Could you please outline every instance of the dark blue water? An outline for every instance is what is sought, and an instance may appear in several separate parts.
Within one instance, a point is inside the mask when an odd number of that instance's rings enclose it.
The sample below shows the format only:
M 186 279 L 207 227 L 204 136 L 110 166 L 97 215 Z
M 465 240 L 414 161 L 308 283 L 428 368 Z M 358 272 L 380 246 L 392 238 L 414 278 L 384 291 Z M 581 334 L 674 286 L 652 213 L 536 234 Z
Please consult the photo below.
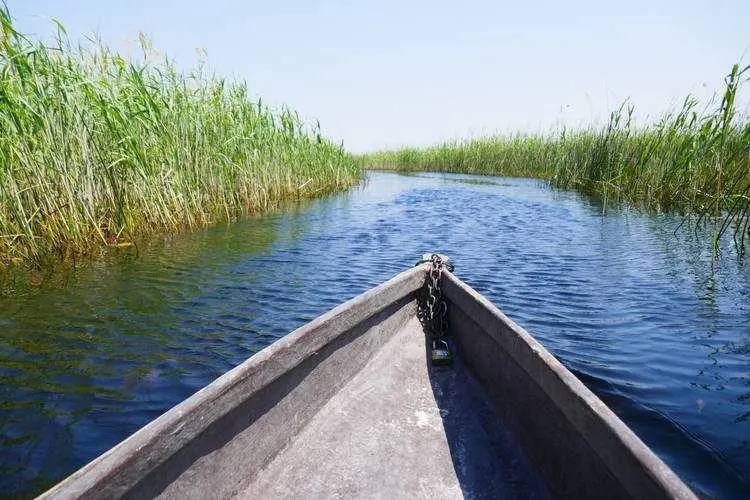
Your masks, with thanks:
M 750 264 L 738 260 L 730 242 L 722 248 L 722 257 L 712 271 L 709 242 L 682 228 L 675 233 L 679 218 L 618 209 L 603 215 L 601 207 L 569 192 L 556 192 L 530 180 L 434 175 L 404 176 L 374 172 L 362 189 L 290 208 L 272 215 L 156 241 L 147 247 L 125 249 L 80 270 L 62 270 L 34 286 L 19 283 L 0 302 L 0 492 L 8 496 L 28 496 L 44 489 L 101 453 L 252 354 L 321 313 L 412 265 L 424 251 L 439 250 L 456 260 L 456 274 L 485 295 L 538 338 L 617 413 L 698 493 L 726 498 L 750 497 Z

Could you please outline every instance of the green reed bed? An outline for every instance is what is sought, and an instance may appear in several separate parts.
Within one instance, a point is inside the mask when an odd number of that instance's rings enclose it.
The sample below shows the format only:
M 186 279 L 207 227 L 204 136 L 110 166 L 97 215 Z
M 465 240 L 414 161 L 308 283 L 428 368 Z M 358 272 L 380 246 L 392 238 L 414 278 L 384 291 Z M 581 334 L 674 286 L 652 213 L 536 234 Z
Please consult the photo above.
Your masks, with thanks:
M 11 262 L 34 263 L 52 256 L 87 252 L 106 245 L 123 245 L 155 231 L 175 231 L 268 210 L 284 199 L 306 198 L 349 187 L 362 178 L 357 161 L 342 148 L 323 138 L 318 127 L 307 127 L 292 110 L 273 111 L 259 101 L 249 100 L 247 86 L 208 75 L 202 66 L 189 73 L 181 73 L 169 60 L 158 60 L 146 39 L 141 39 L 142 54 L 135 58 L 125 58 L 100 43 L 72 46 L 60 25 L 56 41 L 52 46 L 31 40 L 15 30 L 6 7 L 0 6 L 0 264 Z
M 737 94 L 750 71 L 750 66 L 742 69 L 736 64 L 727 76 L 724 94 L 712 105 L 700 110 L 696 99 L 687 98 L 678 112 L 668 114 L 656 123 L 639 128 L 632 122 L 633 107 L 627 103 L 612 113 L 607 127 L 573 131 L 567 130 L 540 136 L 525 135 L 486 138 L 445 144 L 424 149 L 409 148 L 366 155 L 363 160 L 368 167 L 413 171 L 423 170 L 541 178 L 550 180 L 555 187 L 572 188 L 608 200 L 625 200 L 656 210 L 680 210 L 697 215 L 698 221 L 712 219 L 716 238 L 731 231 L 737 239 L 748 234 L 750 222 L 750 120 L 738 113 L 735 105 Z
M 425 149 L 406 148 L 399 150 L 374 153 L 364 157 L 364 162 L 368 167 L 411 171 L 455 172 L 475 174 L 520 177 L 549 178 L 553 173 L 553 164 L 551 160 L 556 152 L 556 145 L 546 137 L 524 136 L 520 135 L 513 137 L 494 137 L 461 142 L 456 141 Z

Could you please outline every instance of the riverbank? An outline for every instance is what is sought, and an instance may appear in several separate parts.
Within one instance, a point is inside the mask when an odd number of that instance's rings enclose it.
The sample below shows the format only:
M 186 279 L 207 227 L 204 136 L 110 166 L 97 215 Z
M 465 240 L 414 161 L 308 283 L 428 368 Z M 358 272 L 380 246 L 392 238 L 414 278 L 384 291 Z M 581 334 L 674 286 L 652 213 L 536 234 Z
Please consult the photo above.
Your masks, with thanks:
M 750 73 L 750 67 L 735 65 L 725 79 L 726 86 L 715 106 L 701 110 L 699 102 L 691 97 L 686 98 L 680 110 L 666 115 L 656 123 L 640 127 L 633 120 L 634 108 L 628 102 L 612 113 L 608 126 L 575 131 L 565 130 L 544 135 L 501 136 L 447 143 L 424 149 L 407 148 L 364 155 L 363 160 L 367 167 L 403 171 L 432 171 L 549 179 L 554 187 L 571 188 L 610 201 L 628 201 L 655 211 L 676 210 L 696 214 L 699 218 L 724 213 L 723 222 L 714 228 L 718 236 L 731 231 L 737 236 L 747 234 L 750 222 L 750 117 L 741 115 L 735 105 L 738 92 Z
M 0 266 L 9 264 L 36 265 L 74 255 L 88 254 L 109 246 L 125 246 L 157 232 L 175 232 L 269 210 L 284 200 L 308 198 L 347 188 L 361 181 L 362 172 L 352 154 L 322 136 L 320 128 L 307 126 L 292 109 L 275 110 L 250 98 L 246 84 L 215 77 L 202 66 L 186 73 L 158 54 L 144 36 L 140 39 L 140 56 L 122 56 L 101 44 L 73 45 L 60 25 L 54 45 L 32 40 L 15 30 L 8 10 L 0 5 L 0 152 Z

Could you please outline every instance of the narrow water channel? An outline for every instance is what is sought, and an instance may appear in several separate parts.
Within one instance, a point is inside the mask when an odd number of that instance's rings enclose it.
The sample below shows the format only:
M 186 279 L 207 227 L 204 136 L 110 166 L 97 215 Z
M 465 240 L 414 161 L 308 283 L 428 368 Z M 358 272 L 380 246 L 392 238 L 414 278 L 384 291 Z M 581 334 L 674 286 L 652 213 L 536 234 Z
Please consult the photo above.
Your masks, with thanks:
M 457 175 L 372 173 L 361 189 L 303 204 L 266 216 L 155 241 L 146 248 L 129 249 L 77 271 L 63 272 L 37 285 L 21 285 L 0 300 L 0 493 L 6 496 L 35 495 L 104 451 L 249 356 L 326 310 L 411 266 L 424 251 L 439 250 L 456 260 L 456 274 L 482 293 L 533 334 L 602 399 L 697 492 L 724 498 L 750 496 L 750 262 L 739 260 L 728 242 L 713 272 L 708 242 L 684 228 L 676 230 L 680 218 L 612 208 L 604 216 L 600 207 L 571 192 L 552 191 L 537 181 Z

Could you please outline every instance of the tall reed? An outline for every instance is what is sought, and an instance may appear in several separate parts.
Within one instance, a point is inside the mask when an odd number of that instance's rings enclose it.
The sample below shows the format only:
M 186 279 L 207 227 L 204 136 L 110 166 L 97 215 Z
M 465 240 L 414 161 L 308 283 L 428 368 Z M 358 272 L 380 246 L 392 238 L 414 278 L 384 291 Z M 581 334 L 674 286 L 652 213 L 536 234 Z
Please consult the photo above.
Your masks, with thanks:
M 750 226 L 750 119 L 738 113 L 735 102 L 742 83 L 747 81 L 750 69 L 735 65 L 726 77 L 724 92 L 714 108 L 699 109 L 699 102 L 691 96 L 685 99 L 681 109 L 648 126 L 638 127 L 633 122 L 634 107 L 628 101 L 611 113 L 609 123 L 601 129 L 563 130 L 545 135 L 518 135 L 510 137 L 495 137 L 445 144 L 420 150 L 408 148 L 365 155 L 362 162 L 371 168 L 442 171 L 550 179 L 553 186 L 577 189 L 585 193 L 610 200 L 625 200 L 657 210 L 681 210 L 697 215 L 698 221 L 714 220 L 714 244 L 724 234 L 731 231 L 741 244 Z
M 141 54 L 134 58 L 123 57 L 100 42 L 74 45 L 68 40 L 63 27 L 58 25 L 56 41 L 51 46 L 32 40 L 16 31 L 6 5 L 0 5 L 0 264 L 13 261 L 33 263 L 52 255 L 87 252 L 99 246 L 135 239 L 154 231 L 174 231 L 270 209 L 284 199 L 308 197 L 350 186 L 361 178 L 361 169 L 343 147 L 324 139 L 318 126 L 307 127 L 291 109 L 272 110 L 261 102 L 249 99 L 247 85 L 212 76 L 202 64 L 189 73 L 180 72 L 170 60 L 157 58 L 147 39 L 141 37 Z

